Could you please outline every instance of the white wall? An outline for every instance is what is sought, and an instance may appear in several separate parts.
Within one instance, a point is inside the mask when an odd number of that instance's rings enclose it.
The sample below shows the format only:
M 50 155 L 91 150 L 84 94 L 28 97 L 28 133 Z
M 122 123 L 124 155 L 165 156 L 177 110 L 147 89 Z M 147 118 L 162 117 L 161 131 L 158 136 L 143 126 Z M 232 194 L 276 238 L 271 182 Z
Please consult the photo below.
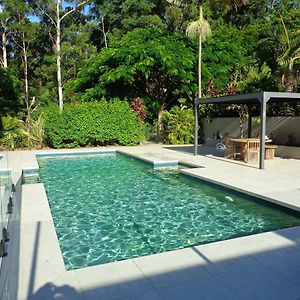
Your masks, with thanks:
M 267 119 L 266 133 L 269 137 L 272 136 L 273 142 L 275 144 L 287 145 L 294 146 L 300 146 L 300 117 L 272 117 Z M 216 118 L 210 123 L 204 121 L 203 127 L 204 136 L 204 140 L 208 138 L 212 138 L 214 133 L 218 131 L 222 136 L 229 135 L 235 137 L 239 137 L 240 133 L 239 128 L 239 118 Z M 256 137 L 256 136 L 260 131 L 260 124 L 257 122 L 258 118 L 252 118 L 252 137 Z M 247 136 L 247 125 L 248 127 L 247 120 L 244 124 L 244 132 L 246 138 Z

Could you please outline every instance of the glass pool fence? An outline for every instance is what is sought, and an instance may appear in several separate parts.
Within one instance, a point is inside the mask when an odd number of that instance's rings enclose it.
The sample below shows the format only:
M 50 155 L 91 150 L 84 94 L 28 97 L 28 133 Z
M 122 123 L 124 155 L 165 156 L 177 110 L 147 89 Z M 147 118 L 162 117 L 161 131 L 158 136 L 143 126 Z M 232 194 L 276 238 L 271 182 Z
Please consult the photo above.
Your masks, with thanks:
M 13 207 L 15 187 L 13 184 L 11 176 L 11 170 L 7 167 L 9 166 L 8 161 L 8 152 L 3 152 L 3 150 L 0 154 L 0 227 L 0 265 L 3 257 L 7 255 L 7 244 L 9 240 L 8 232 L 7 230 L 10 216 L 13 211 Z

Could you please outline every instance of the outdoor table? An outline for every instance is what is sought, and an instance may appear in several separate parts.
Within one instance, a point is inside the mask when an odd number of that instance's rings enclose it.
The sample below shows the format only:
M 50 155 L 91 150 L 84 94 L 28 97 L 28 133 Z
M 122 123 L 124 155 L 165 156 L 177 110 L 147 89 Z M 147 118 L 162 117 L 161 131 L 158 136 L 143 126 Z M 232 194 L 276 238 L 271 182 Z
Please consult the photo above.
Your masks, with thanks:
M 248 150 L 247 147 L 248 142 L 257 142 L 259 146 L 260 140 L 259 138 L 231 138 L 227 140 L 230 147 L 231 144 L 235 150 L 236 148 L 236 155 L 233 156 L 235 157 L 240 156 L 240 160 L 246 161 L 247 153 Z M 274 159 L 276 146 L 274 145 L 268 145 L 273 140 L 267 139 L 265 141 L 266 145 L 265 146 L 265 159 Z

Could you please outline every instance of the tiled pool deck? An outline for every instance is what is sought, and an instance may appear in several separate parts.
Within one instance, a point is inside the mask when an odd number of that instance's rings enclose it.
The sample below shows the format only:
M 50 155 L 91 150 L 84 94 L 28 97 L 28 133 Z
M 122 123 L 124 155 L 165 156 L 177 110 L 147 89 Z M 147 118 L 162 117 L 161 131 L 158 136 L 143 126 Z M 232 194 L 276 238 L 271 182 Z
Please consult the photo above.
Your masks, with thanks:
M 143 299 L 147 300 L 166 299 L 273 299 L 300 299 L 300 227 L 291 228 L 219 242 L 113 263 L 71 271 L 65 271 L 64 265 L 43 184 L 30 184 L 19 187 L 22 193 L 21 212 L 21 227 L 17 276 L 18 284 L 18 299 L 102 299 Z M 157 145 L 125 148 L 116 149 L 132 155 L 137 155 L 154 162 L 179 160 L 199 167 L 182 170 L 198 177 L 249 192 L 296 209 L 300 210 L 300 160 L 278 159 L 266 162 L 266 171 L 203 156 L 194 156 L 177 148 L 172 149 Z M 13 171 L 13 177 L 16 181 L 24 168 L 38 168 L 35 156 L 36 151 L 9 152 L 9 166 Z M 7 251 L 17 251 L 16 247 Z

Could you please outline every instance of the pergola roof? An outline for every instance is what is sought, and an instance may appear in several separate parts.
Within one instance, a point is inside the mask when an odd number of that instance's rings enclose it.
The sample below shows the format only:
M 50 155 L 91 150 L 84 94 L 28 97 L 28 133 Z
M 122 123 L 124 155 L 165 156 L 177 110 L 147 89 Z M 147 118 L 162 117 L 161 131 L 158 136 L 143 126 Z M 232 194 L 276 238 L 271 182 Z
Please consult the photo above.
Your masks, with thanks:
M 261 121 L 260 130 L 260 142 L 259 165 L 259 169 L 264 169 L 265 149 L 266 118 L 266 109 L 267 103 L 277 102 L 281 102 L 300 101 L 300 93 L 294 93 L 268 92 L 256 92 L 258 93 L 240 94 L 236 95 L 219 97 L 215 98 L 201 99 L 195 99 L 195 131 L 194 154 L 197 155 L 198 151 L 198 108 L 199 104 L 250 104 L 260 102 L 260 117 Z M 251 129 L 251 123 L 250 126 Z
M 211 104 L 215 103 L 226 104 L 246 104 L 257 103 L 257 101 L 261 101 L 260 102 L 264 101 L 265 103 L 278 102 L 300 101 L 300 93 L 268 92 L 256 92 L 258 93 L 240 94 L 229 96 L 218 97 L 203 99 L 197 99 L 196 102 L 197 105 L 202 104 Z

